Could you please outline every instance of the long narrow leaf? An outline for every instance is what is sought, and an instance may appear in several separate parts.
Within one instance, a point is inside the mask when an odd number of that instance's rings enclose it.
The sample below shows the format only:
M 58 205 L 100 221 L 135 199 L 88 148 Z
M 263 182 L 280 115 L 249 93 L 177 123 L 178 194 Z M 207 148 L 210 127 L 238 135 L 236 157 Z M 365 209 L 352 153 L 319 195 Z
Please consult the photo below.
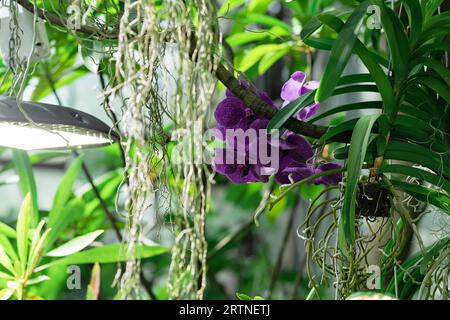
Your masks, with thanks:
M 414 43 L 418 38 L 419 37 L 422 30 L 423 19 L 422 12 L 419 0 L 402 0 L 402 1 L 406 6 L 406 10 L 408 14 L 409 25 L 411 30 L 410 31 L 410 40 Z
M 31 195 L 27 194 L 21 206 L 18 217 L 16 230 L 17 234 L 17 244 L 20 262 L 21 269 L 22 273 L 25 272 L 28 254 L 28 236 L 30 224 L 30 217 L 32 213 L 31 204 Z
M 57 265 L 86 264 L 91 264 L 97 262 L 101 264 L 106 263 L 111 263 L 125 261 L 128 259 L 126 252 L 126 248 L 120 244 L 112 244 L 96 248 L 85 250 L 54 261 L 42 268 L 46 268 Z M 153 246 L 139 246 L 136 250 L 136 256 L 141 259 L 152 257 L 168 252 L 170 248 L 163 246 L 155 245 Z
M 337 84 L 339 78 L 348 62 L 353 50 L 353 48 L 357 39 L 357 34 L 362 22 L 362 19 L 366 13 L 369 2 L 367 1 L 359 5 L 354 11 L 340 31 L 337 39 L 333 44 L 329 59 L 324 71 L 320 84 L 315 97 L 316 101 L 323 101 L 332 95 L 332 93 Z
M 324 118 L 341 112 L 355 110 L 377 109 L 381 109 L 382 107 L 382 102 L 380 101 L 367 101 L 363 102 L 360 102 L 349 104 L 338 106 L 326 111 L 319 114 L 309 120 L 308 121 L 308 122 L 313 123 Z
M 24 196 L 30 193 L 31 201 L 31 206 L 30 223 L 31 227 L 35 227 L 37 225 L 39 218 L 37 194 L 37 190 L 34 176 L 32 168 L 27 152 L 22 150 L 18 150 L 14 149 L 13 152 L 14 161 L 19 179 L 19 184 L 21 192 Z
M 10 258 L 14 261 L 18 261 L 19 259 L 15 250 L 11 243 L 6 236 L 2 235 L 0 235 L 0 246 L 2 246 Z
M 397 164 L 385 164 L 379 168 L 379 173 L 388 173 L 401 174 L 405 176 L 415 177 L 416 178 L 430 183 L 444 190 L 450 194 L 450 183 L 443 177 L 438 176 L 433 173 L 414 167 Z
M 12 273 L 13 275 L 15 272 L 15 271 L 11 261 L 4 249 L 0 244 L 0 266 L 2 266 Z
M 359 119 L 352 119 L 347 121 L 346 121 L 336 126 L 332 127 L 318 140 L 316 144 L 319 145 L 323 145 L 333 137 L 344 132 L 348 132 L 353 131 L 354 128 L 358 120 Z
M 93 232 L 77 237 L 47 253 L 47 256 L 54 257 L 64 257 L 73 254 L 82 250 L 91 244 L 97 238 L 105 231 L 102 230 L 98 230 Z
M 355 233 L 355 214 L 356 196 L 362 165 L 364 160 L 370 137 L 372 128 L 379 116 L 380 115 L 372 115 L 368 116 L 365 116 L 359 119 L 354 128 L 350 145 L 349 157 L 347 167 L 347 173 L 346 188 L 344 196 L 343 205 L 339 222 L 339 245 L 344 255 L 349 256 L 350 252 L 349 249 L 354 247 L 356 238 Z
M 415 184 L 411 184 L 403 181 L 397 180 L 391 180 L 391 183 L 395 186 L 401 189 L 410 195 L 419 200 L 426 203 L 429 203 L 443 210 L 444 213 L 450 215 L 450 197 L 447 195 L 420 185 Z
M 386 159 L 396 159 L 388 153 L 390 153 L 395 156 L 395 152 L 400 153 L 402 152 L 408 155 L 409 159 L 400 158 L 396 160 L 408 161 L 413 163 L 417 163 L 429 168 L 435 172 L 439 175 L 443 175 L 447 177 L 447 180 L 450 176 L 450 166 L 446 160 L 445 162 L 446 156 L 434 152 L 430 149 L 428 149 L 416 143 L 400 141 L 396 140 L 391 140 L 387 148 L 386 155 Z
M 84 158 L 81 156 L 74 160 L 62 179 L 59 185 L 53 201 L 52 207 L 49 213 L 48 222 L 48 227 L 54 229 L 50 236 L 50 241 L 48 241 L 47 246 L 51 245 L 58 235 L 58 233 L 62 230 L 61 226 L 65 224 L 64 220 L 68 217 L 61 213 L 66 209 L 66 206 L 73 193 L 72 190 L 74 184 L 79 174 L 82 165 L 83 159 Z
M 316 91 L 312 91 L 302 96 L 298 99 L 290 103 L 279 111 L 277 113 L 269 122 L 267 130 L 280 129 L 286 121 L 290 118 L 297 112 L 301 109 L 313 103 L 313 96 Z
M 288 119 L 293 116 L 297 113 L 303 108 L 313 103 L 313 98 L 316 91 L 311 91 L 291 102 L 280 110 L 277 113 L 269 122 L 268 126 L 268 130 L 277 129 L 281 128 Z M 333 96 L 336 96 L 350 93 L 361 92 L 378 92 L 377 86 L 369 84 L 355 85 L 340 87 L 334 90 Z
M 376 60 L 374 56 L 364 45 L 360 40 L 356 40 L 354 51 L 368 69 L 374 81 L 383 100 L 385 113 L 386 113 L 389 119 L 393 119 L 395 111 L 395 103 L 393 90 L 390 82 L 387 76 L 379 64 L 380 62 Z M 340 19 L 330 15 L 322 15 L 321 18 L 328 26 L 338 32 L 343 28 L 343 23 Z
M 16 236 L 16 231 L 12 228 L 4 223 L 0 221 L 0 235 L 4 235 L 10 238 L 15 238 Z
M 380 17 L 387 39 L 392 59 L 393 69 L 395 73 L 395 79 L 396 83 L 400 83 L 406 75 L 408 58 L 410 54 L 408 41 L 403 30 L 403 26 L 397 15 L 381 0 L 372 0 L 372 2 L 380 8 Z
M 75 198 L 68 201 L 64 207 L 59 211 L 58 218 L 53 220 L 51 224 L 48 225 L 51 230 L 47 240 L 45 248 L 47 249 L 52 247 L 54 243 L 58 238 L 63 230 L 72 222 L 81 217 L 85 209 L 85 205 L 84 201 L 79 198 Z

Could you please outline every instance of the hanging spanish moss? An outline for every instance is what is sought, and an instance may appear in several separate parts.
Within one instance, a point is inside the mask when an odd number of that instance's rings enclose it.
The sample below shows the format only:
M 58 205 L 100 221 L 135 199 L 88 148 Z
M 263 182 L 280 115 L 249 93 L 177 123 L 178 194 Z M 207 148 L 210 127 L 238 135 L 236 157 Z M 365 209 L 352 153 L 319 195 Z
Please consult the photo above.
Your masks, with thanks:
M 128 185 L 127 246 L 128 261 L 119 281 L 123 298 L 139 295 L 139 260 L 135 250 L 140 241 L 140 222 L 146 208 L 155 204 L 148 203 L 148 196 L 158 191 L 159 196 L 167 195 L 168 183 L 172 195 L 170 209 L 174 213 L 173 226 L 175 242 L 172 252 L 169 290 L 171 298 L 202 298 L 206 283 L 206 256 L 205 223 L 211 174 L 198 156 L 202 154 L 203 145 L 198 138 L 204 130 L 215 83 L 211 75 L 215 67 L 214 50 L 217 46 L 216 23 L 215 13 L 211 4 L 205 0 L 188 1 L 184 3 L 177 1 L 166 1 L 164 7 L 156 7 L 155 1 L 130 1 L 124 1 L 124 12 L 120 25 L 115 84 L 116 93 L 121 94 L 123 102 L 121 126 L 123 130 L 125 151 L 127 158 Z M 174 140 L 183 137 L 177 159 L 170 162 L 165 145 L 167 137 L 164 131 L 164 121 L 173 123 Z M 161 181 L 162 172 L 170 172 L 169 181 Z M 175 84 L 173 92 L 166 91 L 169 83 Z M 153 208 L 157 213 L 159 208 Z
M 169 30 L 174 30 L 169 39 L 176 45 L 178 63 L 176 81 L 176 92 L 172 111 L 176 120 L 176 127 L 174 139 L 179 140 L 183 136 L 177 157 L 173 159 L 175 177 L 173 185 L 177 191 L 178 197 L 174 199 L 176 210 L 174 222 L 175 242 L 172 252 L 172 260 L 170 270 L 169 292 L 171 298 L 176 299 L 181 298 L 202 299 L 206 284 L 206 268 L 207 246 L 205 235 L 205 223 L 210 189 L 211 173 L 203 162 L 203 152 L 204 146 L 200 135 L 204 132 L 208 115 L 208 109 L 213 93 L 215 82 L 212 76 L 216 67 L 216 59 L 213 55 L 218 43 L 217 28 L 217 22 L 213 5 L 207 0 L 195 0 L 184 3 L 177 1 L 168 1 L 167 8 Z

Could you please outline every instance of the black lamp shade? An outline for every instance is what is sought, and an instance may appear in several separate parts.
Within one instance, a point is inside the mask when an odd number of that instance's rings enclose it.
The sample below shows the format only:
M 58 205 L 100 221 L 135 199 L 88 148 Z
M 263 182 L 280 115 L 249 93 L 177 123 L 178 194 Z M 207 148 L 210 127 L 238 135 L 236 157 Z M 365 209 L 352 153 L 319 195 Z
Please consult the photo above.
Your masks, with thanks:
M 0 146 L 29 150 L 74 148 L 102 146 L 113 143 L 118 137 L 109 126 L 100 120 L 86 113 L 66 107 L 41 103 L 29 102 L 22 102 L 21 105 L 24 112 L 23 114 L 17 104 L 15 97 L 4 96 L 0 96 Z

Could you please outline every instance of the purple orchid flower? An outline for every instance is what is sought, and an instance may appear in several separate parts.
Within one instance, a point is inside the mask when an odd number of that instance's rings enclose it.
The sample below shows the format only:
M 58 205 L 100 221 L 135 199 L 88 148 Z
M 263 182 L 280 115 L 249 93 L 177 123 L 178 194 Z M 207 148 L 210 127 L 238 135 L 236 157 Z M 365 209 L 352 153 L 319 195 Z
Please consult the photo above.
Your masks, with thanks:
M 293 73 L 288 81 L 283 85 L 281 93 L 281 97 L 284 101 L 282 107 L 297 99 L 301 96 L 305 94 L 318 88 L 320 83 L 317 81 L 313 81 L 305 82 L 306 76 L 302 71 L 298 71 Z M 320 106 L 321 105 L 317 102 L 304 108 L 298 113 L 297 118 L 301 120 L 306 120 L 316 113 Z
M 265 119 L 257 115 L 229 90 L 226 90 L 226 98 L 219 103 L 214 113 L 215 118 L 220 130 L 223 131 L 226 129 L 241 129 L 248 130 L 254 121 Z M 260 98 L 275 109 L 276 108 L 273 102 L 265 92 L 258 92 Z M 251 88 L 247 82 L 241 82 L 245 87 Z
M 282 184 L 287 184 L 298 181 L 314 174 L 314 172 L 306 163 L 314 156 L 311 146 L 304 137 L 299 136 L 293 133 L 288 132 L 285 138 L 281 140 L 280 145 L 281 152 L 280 167 L 275 176 L 276 181 Z
M 216 150 L 213 166 L 216 171 L 228 177 L 232 182 L 237 183 L 264 182 L 268 182 L 269 176 L 264 174 L 264 169 L 259 164 L 251 163 L 247 152 L 238 151 L 239 149 L 226 148 L 221 150 Z M 233 159 L 232 164 L 229 164 L 229 159 Z
M 281 153 L 280 170 L 275 175 L 275 180 L 282 184 L 289 184 L 294 183 L 320 172 L 341 168 L 340 164 L 332 163 L 323 163 L 317 166 L 313 164 L 314 153 L 310 145 L 306 139 L 293 133 L 287 133 L 286 137 L 280 145 Z M 332 175 L 320 177 L 309 182 L 310 183 L 330 185 L 335 185 L 343 179 L 341 173 Z
M 261 132 L 259 130 L 267 128 L 269 121 L 253 112 L 245 103 L 234 95 L 231 91 L 227 90 L 225 99 L 220 103 L 214 113 L 222 139 L 226 144 L 226 148 L 216 152 L 213 165 L 216 171 L 226 176 L 234 183 L 267 182 L 270 175 L 274 175 L 276 181 L 282 184 L 294 183 L 318 173 L 342 167 L 335 163 L 326 163 L 314 164 L 314 153 L 310 144 L 305 138 L 289 131 L 285 132 L 282 137 L 266 137 L 267 145 L 279 151 L 279 166 L 275 168 L 261 164 L 260 160 L 253 156 L 251 150 L 260 147 Z M 303 72 L 297 71 L 291 77 L 283 86 L 281 96 L 284 101 L 283 106 L 318 87 L 319 83 L 315 81 L 305 82 L 306 76 Z M 226 134 L 227 130 L 236 130 L 238 129 L 245 130 L 252 129 L 257 131 L 253 139 L 246 139 L 240 142 L 237 137 L 229 138 Z M 338 173 L 333 175 L 320 177 L 309 183 L 334 185 L 342 181 L 342 175 Z M 320 106 L 318 102 L 302 109 L 297 116 L 300 120 L 305 120 L 315 114 Z M 246 82 L 240 82 L 258 94 L 263 101 L 276 108 L 273 102 L 265 92 L 258 92 Z
M 321 178 L 316 179 L 316 183 L 318 183 L 328 185 L 336 185 L 340 182 L 342 181 L 342 173 L 338 173 L 330 175 L 319 177 Z M 338 164 L 330 162 L 327 162 L 320 164 L 317 168 L 318 171 L 322 172 L 340 168 L 342 167 Z
M 275 180 L 281 184 L 288 184 L 295 183 L 316 174 L 334 169 L 342 168 L 339 164 L 329 162 L 323 163 L 316 167 L 312 164 L 296 162 L 290 162 L 290 165 L 286 166 L 275 175 Z M 307 182 L 308 184 L 312 184 L 337 185 L 342 179 L 342 174 L 340 173 L 320 177 L 314 180 Z

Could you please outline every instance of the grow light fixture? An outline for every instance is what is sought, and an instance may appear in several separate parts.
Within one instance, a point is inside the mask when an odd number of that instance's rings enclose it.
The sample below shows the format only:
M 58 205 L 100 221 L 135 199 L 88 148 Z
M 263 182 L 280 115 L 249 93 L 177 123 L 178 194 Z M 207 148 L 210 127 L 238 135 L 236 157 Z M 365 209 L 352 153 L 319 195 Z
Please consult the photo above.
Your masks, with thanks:
M 96 118 L 86 113 L 69 108 L 47 104 L 31 102 L 21 102 L 23 113 L 21 111 L 14 97 L 0 96 L 0 146 L 26 150 L 58 149 L 71 148 L 93 147 L 102 146 L 112 143 L 119 138 L 111 129 L 108 125 Z

